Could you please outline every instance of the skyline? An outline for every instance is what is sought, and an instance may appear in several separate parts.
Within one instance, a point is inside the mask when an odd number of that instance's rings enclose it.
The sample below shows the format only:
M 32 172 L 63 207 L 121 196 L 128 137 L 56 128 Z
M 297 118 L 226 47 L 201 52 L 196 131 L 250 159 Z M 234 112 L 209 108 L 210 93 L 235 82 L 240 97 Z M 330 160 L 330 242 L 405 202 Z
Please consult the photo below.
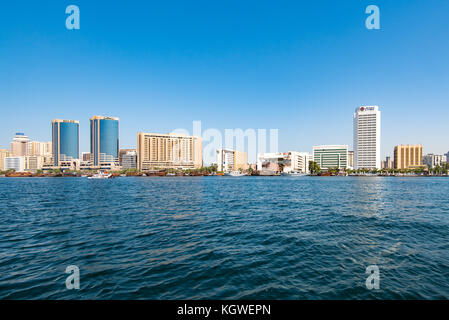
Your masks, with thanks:
M 265 2 L 214 4 L 200 2 L 191 4 L 135 3 L 139 6 L 113 4 L 103 1 L 95 3 L 77 1 L 81 14 L 81 30 L 69 31 L 64 28 L 65 5 L 52 2 L 41 4 L 6 4 L 0 16 L 0 48 L 3 73 L 0 77 L 0 103 L 2 107 L 0 147 L 7 148 L 15 132 L 23 132 L 36 141 L 51 141 L 51 131 L 48 125 L 53 118 L 80 120 L 80 152 L 89 152 L 89 115 L 98 114 L 120 117 L 120 148 L 136 147 L 137 131 L 169 133 L 177 128 L 191 129 L 193 120 L 202 120 L 203 129 L 248 128 L 279 129 L 279 150 L 311 151 L 314 145 L 348 144 L 353 151 L 352 112 L 360 105 L 379 105 L 382 111 L 381 158 L 393 155 L 394 146 L 402 144 L 423 144 L 425 153 L 446 153 L 449 149 L 446 138 L 449 88 L 449 61 L 440 58 L 449 54 L 449 23 L 445 17 L 449 4 L 443 0 L 421 3 L 417 1 L 375 2 L 381 10 L 381 30 L 367 30 L 364 25 L 366 15 L 364 9 L 370 2 L 335 4 L 329 1 L 312 4 L 271 3 Z
M 192 123 L 192 133 L 187 129 L 183 128 L 179 128 L 175 131 L 170 132 L 166 133 L 158 133 L 154 132 L 150 133 L 137 132 L 137 139 L 139 142 L 139 134 L 153 134 L 166 136 L 167 135 L 175 135 L 180 134 L 189 136 L 194 137 L 200 137 L 202 140 L 207 142 L 206 147 L 202 146 L 203 152 L 206 149 L 210 149 L 210 146 L 216 145 L 216 141 L 212 139 L 213 140 L 204 140 L 204 135 L 209 136 L 208 131 L 211 128 L 204 130 L 201 125 L 201 120 L 198 124 Z M 379 129 L 381 129 L 380 121 L 380 117 L 381 111 L 378 106 L 361 106 L 356 108 L 353 117 L 354 122 L 353 133 L 353 137 L 354 145 L 358 135 L 356 132 L 356 127 L 359 127 L 358 120 L 356 122 L 356 116 L 362 112 L 368 111 L 370 116 L 373 112 L 378 115 L 376 117 L 378 122 L 375 129 L 372 125 L 375 125 L 370 123 L 364 130 L 369 129 L 363 133 L 365 135 L 370 132 L 369 130 L 376 130 L 373 132 L 378 132 Z M 92 119 L 98 119 L 113 120 L 117 122 L 116 126 L 117 134 L 116 140 L 117 142 L 117 156 L 119 150 L 127 150 L 130 148 L 125 148 L 119 144 L 120 137 L 120 133 L 118 127 L 119 117 L 103 116 L 97 116 L 93 116 L 88 120 L 91 122 L 90 127 L 91 135 L 92 133 Z M 245 141 L 244 149 L 242 150 L 236 147 L 236 143 L 239 138 L 235 136 L 234 146 L 224 146 L 219 148 L 230 148 L 230 150 L 243 151 L 246 153 L 250 150 L 253 145 L 252 144 L 248 145 L 248 141 Z M 77 127 L 77 132 L 78 140 L 77 144 L 79 149 L 79 120 L 69 119 L 54 119 L 51 121 L 52 131 L 54 122 L 65 122 L 76 123 Z M 373 154 L 365 154 L 364 157 L 368 156 L 371 160 L 369 161 L 374 161 L 379 164 L 374 165 L 370 165 L 367 167 L 380 168 L 380 164 L 383 160 L 377 156 Z M 378 147 L 381 139 L 377 133 L 377 137 L 372 141 L 373 137 L 370 137 L 370 143 L 369 147 L 373 147 L 376 145 L 375 149 L 377 154 Z M 91 152 L 79 151 L 78 154 L 80 160 L 83 154 L 91 154 Z M 256 155 L 256 159 L 260 153 L 261 154 L 267 152 L 274 152 L 273 150 L 269 150 L 262 152 L 258 149 Z M 352 152 L 357 153 L 353 148 L 353 146 L 349 147 L 349 144 L 346 144 L 348 150 Z M 394 150 L 399 146 L 407 146 L 411 144 L 401 144 L 394 145 Z M 47 141 L 38 141 L 34 139 L 30 139 L 30 142 L 35 142 L 44 143 Z M 288 150 L 291 152 L 304 152 L 309 153 L 309 151 Z M 203 159 L 207 164 L 214 163 L 212 162 L 208 162 L 204 154 Z M 367 145 L 363 145 L 367 143 L 366 136 L 364 144 L 362 144 L 362 148 L 366 148 Z M 227 137 L 223 137 L 223 143 L 225 144 L 227 140 Z M 323 144 L 322 146 L 339 146 L 337 145 Z M 25 135 L 21 132 L 17 132 L 15 138 L 18 135 Z M 200 135 L 196 135 L 196 130 L 200 129 Z M 313 145 L 311 154 L 315 148 L 320 146 Z M 438 154 L 434 152 L 426 152 L 425 154 Z M 446 152 L 440 153 L 442 155 L 449 154 L 449 150 L 446 154 Z M 285 150 L 278 150 L 275 152 L 285 152 Z M 131 148 L 134 150 L 137 150 L 136 146 Z M 248 163 L 255 163 L 255 161 L 248 161 Z M 384 158 L 393 157 L 390 155 L 388 155 Z M 378 160 L 370 158 L 374 156 Z M 89 148 L 92 149 L 92 143 Z M 254 141 L 258 144 L 261 142 Z M 7 148 L 1 148 L 0 149 L 9 149 Z M 366 166 L 359 166 L 364 168 Z M 366 119 L 362 121 L 368 121 Z M 366 124 L 362 125 L 366 127 Z M 269 148 L 271 146 L 265 146 Z M 357 157 L 355 154 L 355 158 Z

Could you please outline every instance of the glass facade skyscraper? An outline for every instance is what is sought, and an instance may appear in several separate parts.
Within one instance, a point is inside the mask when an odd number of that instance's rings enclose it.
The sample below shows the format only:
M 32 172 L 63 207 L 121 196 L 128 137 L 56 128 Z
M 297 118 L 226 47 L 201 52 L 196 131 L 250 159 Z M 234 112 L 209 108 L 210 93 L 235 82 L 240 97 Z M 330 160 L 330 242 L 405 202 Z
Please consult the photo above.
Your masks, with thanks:
M 54 119 L 52 122 L 52 138 L 53 158 L 55 166 L 59 166 L 60 162 L 69 161 L 76 159 L 79 159 L 79 121 L 75 120 L 69 120 Z
M 118 165 L 119 159 L 119 118 L 113 117 L 95 116 L 90 119 L 91 155 L 91 161 L 93 165 L 98 166 L 106 164 L 113 164 Z

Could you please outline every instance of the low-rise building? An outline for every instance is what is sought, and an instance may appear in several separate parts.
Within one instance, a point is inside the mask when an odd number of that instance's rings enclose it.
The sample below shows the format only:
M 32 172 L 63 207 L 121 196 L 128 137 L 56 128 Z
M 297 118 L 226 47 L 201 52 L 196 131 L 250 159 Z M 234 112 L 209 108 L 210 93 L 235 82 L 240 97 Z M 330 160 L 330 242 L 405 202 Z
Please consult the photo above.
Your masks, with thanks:
M 5 157 L 4 160 L 4 171 L 13 170 L 16 172 L 24 172 L 26 167 L 25 166 L 25 156 L 17 156 L 13 157 Z
M 121 165 L 122 169 L 137 169 L 137 152 L 134 150 L 127 152 L 121 156 Z
M 309 161 L 313 161 L 313 157 L 310 153 L 304 152 L 289 151 L 287 159 L 291 160 L 290 161 L 290 165 L 287 164 L 284 168 L 283 172 L 292 172 L 309 173 Z
M 122 164 L 123 156 L 129 152 L 137 152 L 136 149 L 120 149 L 119 152 L 119 162 L 120 166 L 124 165 Z
M 278 153 L 258 153 L 257 169 L 258 171 L 272 174 L 284 172 L 286 173 L 290 172 L 294 172 L 309 173 L 309 162 L 313 160 L 312 155 L 306 152 L 288 151 L 290 152 Z
M 423 164 L 430 168 L 434 168 L 438 166 L 441 167 L 444 162 L 443 159 L 443 155 L 431 154 L 433 153 L 429 154 L 428 154 L 423 157 Z
M 287 153 L 259 153 L 257 159 L 257 170 L 264 174 L 274 174 L 282 172 L 284 167 L 287 162 Z
M 248 153 L 229 149 L 218 149 L 216 151 L 217 171 L 228 172 L 240 170 L 244 170 L 248 169 L 247 158 L 247 154 Z
M 26 156 L 25 159 L 25 170 L 28 171 L 35 172 L 42 169 L 44 165 L 44 157 L 42 156 L 37 155 L 33 155 L 31 156 Z
M 320 167 L 320 168 L 325 170 L 330 169 L 346 169 L 348 166 L 348 145 L 323 145 L 319 146 L 313 146 L 313 154 L 314 160 Z

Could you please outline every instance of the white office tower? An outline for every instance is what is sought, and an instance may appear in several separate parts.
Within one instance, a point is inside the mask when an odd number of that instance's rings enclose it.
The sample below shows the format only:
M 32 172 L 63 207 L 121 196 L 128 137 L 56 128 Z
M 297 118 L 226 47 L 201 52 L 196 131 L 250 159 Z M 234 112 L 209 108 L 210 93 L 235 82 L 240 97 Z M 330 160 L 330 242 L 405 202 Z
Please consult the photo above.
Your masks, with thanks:
M 381 169 L 380 150 L 380 112 L 378 106 L 361 106 L 355 110 L 353 118 L 354 118 L 354 165 L 354 169 Z

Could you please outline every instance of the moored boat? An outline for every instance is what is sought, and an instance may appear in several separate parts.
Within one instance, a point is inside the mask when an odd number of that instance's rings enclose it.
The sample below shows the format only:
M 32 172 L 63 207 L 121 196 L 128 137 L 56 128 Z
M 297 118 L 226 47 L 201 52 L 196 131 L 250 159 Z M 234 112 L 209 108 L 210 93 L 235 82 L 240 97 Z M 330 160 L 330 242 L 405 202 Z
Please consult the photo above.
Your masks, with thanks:
M 296 172 L 290 171 L 292 172 L 282 172 L 281 175 L 284 176 L 298 177 L 302 176 L 306 176 L 306 174 L 301 172 Z
M 109 179 L 113 177 L 113 175 L 109 173 L 109 174 L 103 172 L 99 172 L 99 173 L 93 175 L 87 178 L 90 179 Z
M 247 175 L 239 171 L 231 171 L 233 172 L 225 173 L 226 176 L 239 177 Z

